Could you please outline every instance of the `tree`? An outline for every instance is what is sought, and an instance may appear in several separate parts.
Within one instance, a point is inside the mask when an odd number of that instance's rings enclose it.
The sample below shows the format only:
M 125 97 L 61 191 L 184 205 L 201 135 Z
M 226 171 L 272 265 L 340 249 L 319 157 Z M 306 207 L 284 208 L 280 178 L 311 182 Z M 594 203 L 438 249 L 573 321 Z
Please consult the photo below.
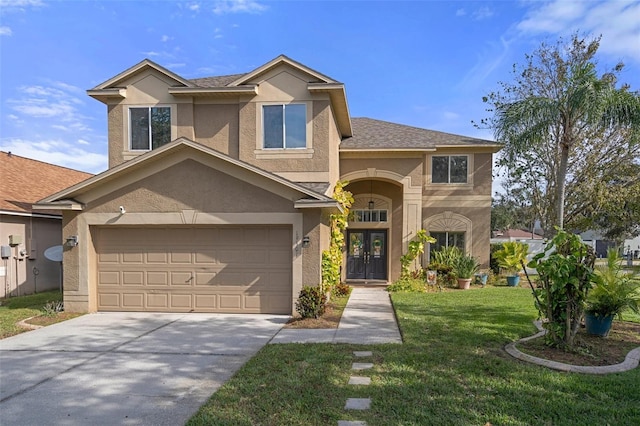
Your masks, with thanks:
M 526 66 L 513 65 L 514 82 L 500 82 L 500 90 L 488 94 L 483 100 L 490 105 L 488 111 L 493 113 L 493 117 L 481 121 L 480 125 L 492 129 L 497 140 L 505 144 L 498 165 L 507 168 L 507 184 L 516 189 L 520 197 L 527 197 L 531 204 L 533 217 L 539 217 L 548 236 L 553 232 L 554 226 L 565 227 L 568 212 L 578 220 L 585 207 L 585 199 L 575 200 L 573 191 L 567 204 L 567 184 L 580 185 L 589 176 L 596 176 L 595 170 L 582 166 L 580 155 L 591 153 L 600 171 L 610 171 L 606 181 L 611 186 L 620 186 L 610 172 L 618 173 L 619 169 L 609 167 L 623 156 L 627 164 L 637 162 L 640 127 L 640 94 L 630 91 L 628 85 L 618 85 L 618 76 L 625 65 L 621 63 L 609 72 L 598 75 L 595 58 L 601 38 L 586 41 L 575 34 L 568 43 L 561 39 L 554 45 L 543 44 L 532 54 L 526 56 Z M 597 209 L 612 205 L 601 197 Z M 609 187 L 603 196 L 613 195 Z

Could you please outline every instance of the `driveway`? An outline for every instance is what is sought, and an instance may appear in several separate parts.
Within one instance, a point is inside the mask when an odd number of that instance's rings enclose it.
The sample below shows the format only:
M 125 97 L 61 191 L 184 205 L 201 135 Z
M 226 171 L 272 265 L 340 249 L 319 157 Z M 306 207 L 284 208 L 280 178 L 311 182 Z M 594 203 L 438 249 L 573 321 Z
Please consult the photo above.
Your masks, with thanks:
M 283 315 L 168 314 L 146 313 L 100 313 L 87 315 L 23 334 L 0 340 L 0 425 L 76 425 L 80 424 L 103 425 L 129 424 L 144 425 L 183 425 L 209 397 L 282 328 L 288 317 Z

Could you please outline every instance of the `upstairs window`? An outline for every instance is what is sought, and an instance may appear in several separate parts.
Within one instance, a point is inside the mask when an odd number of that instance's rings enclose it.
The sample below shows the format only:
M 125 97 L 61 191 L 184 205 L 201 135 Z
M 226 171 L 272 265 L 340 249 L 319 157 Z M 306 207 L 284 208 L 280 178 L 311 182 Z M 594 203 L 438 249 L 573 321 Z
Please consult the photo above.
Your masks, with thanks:
M 283 105 L 263 105 L 263 130 L 264 140 L 263 147 L 266 149 L 279 149 L 306 148 L 306 104 L 285 104 Z
M 458 156 L 432 156 L 432 183 L 467 183 L 468 163 L 468 158 L 465 154 Z
M 130 142 L 131 150 L 151 150 L 171 142 L 171 114 L 170 107 L 134 107 L 129 109 L 130 119 Z

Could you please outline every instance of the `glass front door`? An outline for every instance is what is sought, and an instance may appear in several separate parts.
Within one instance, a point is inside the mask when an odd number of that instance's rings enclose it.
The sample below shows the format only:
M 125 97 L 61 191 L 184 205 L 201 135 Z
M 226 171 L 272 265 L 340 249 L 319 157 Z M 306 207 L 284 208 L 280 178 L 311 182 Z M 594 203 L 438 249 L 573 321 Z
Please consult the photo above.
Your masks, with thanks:
M 360 279 L 383 280 L 387 280 L 387 230 L 348 230 L 347 241 L 348 245 L 347 262 L 347 279 Z

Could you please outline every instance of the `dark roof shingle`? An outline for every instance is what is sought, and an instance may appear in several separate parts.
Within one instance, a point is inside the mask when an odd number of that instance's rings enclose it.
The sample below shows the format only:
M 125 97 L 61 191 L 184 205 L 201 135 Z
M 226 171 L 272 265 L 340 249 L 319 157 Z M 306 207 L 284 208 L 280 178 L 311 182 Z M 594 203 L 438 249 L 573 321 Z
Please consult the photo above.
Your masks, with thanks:
M 447 146 L 490 145 L 494 146 L 498 143 L 492 141 L 419 128 L 400 124 L 366 118 L 352 118 L 353 136 L 342 141 L 339 148 L 344 149 L 434 149 L 439 146 Z
M 200 87 L 206 88 L 223 87 L 228 85 L 241 77 L 246 74 L 234 74 L 232 75 L 216 76 L 200 78 L 190 79 L 188 80 Z

